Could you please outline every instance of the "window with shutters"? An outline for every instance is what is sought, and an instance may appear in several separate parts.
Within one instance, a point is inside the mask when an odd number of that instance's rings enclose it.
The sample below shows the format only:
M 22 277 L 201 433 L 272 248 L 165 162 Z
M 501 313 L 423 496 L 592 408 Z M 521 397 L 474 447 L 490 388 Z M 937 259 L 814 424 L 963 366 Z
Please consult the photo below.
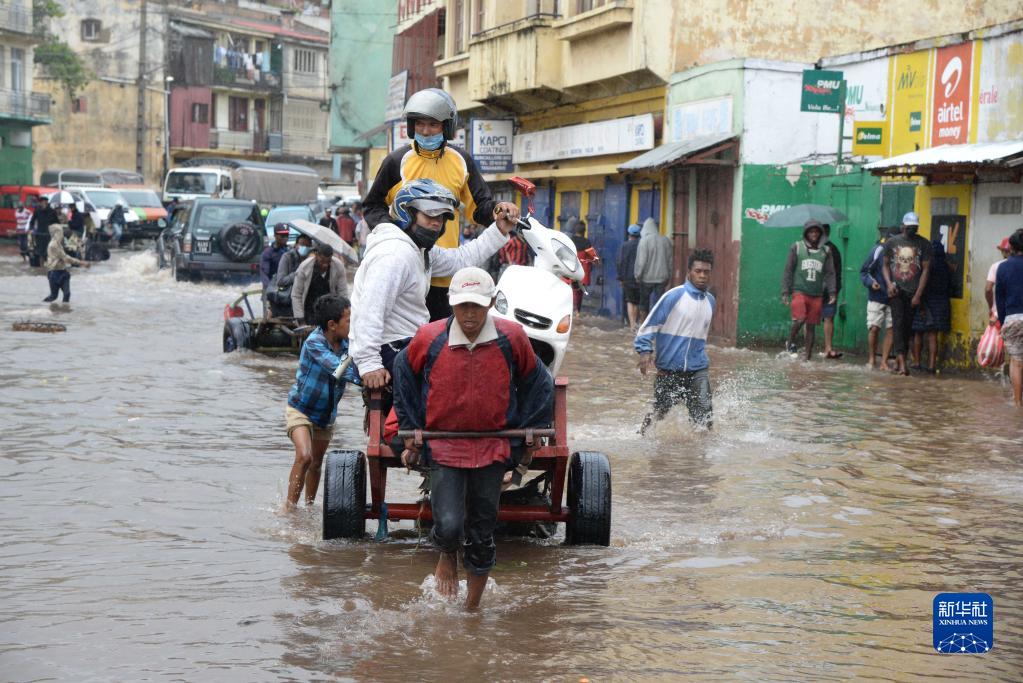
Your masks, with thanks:
M 314 50 L 296 49 L 293 52 L 293 70 L 297 72 L 304 73 L 314 74 L 318 72 L 317 63 L 317 54 Z

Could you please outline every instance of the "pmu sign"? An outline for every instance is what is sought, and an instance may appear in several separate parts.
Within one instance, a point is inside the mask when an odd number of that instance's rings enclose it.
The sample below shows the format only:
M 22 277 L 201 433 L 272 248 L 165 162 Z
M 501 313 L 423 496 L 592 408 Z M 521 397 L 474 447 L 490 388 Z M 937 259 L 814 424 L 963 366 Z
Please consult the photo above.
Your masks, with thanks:
M 843 71 L 804 70 L 803 75 L 800 110 L 805 112 L 824 113 L 842 113 L 841 93 L 844 84 Z
M 514 139 L 513 135 L 514 123 L 513 119 L 471 119 L 470 152 L 481 172 L 488 173 L 499 173 L 510 172 L 514 169 L 512 159 L 514 144 Z

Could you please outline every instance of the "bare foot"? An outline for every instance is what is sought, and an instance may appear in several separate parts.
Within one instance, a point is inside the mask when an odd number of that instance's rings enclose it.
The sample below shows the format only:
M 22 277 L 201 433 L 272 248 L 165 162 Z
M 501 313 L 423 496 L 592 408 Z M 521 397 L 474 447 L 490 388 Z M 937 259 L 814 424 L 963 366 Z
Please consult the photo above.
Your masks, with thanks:
M 285 500 L 282 506 L 281 511 L 282 514 L 290 514 L 296 510 L 296 505 L 287 500 Z
M 470 573 L 467 576 L 467 596 L 465 606 L 466 610 L 470 611 L 474 611 L 479 608 L 480 602 L 488 580 L 488 575 L 477 575 Z
M 436 590 L 443 597 L 449 600 L 453 600 L 457 597 L 458 585 L 457 553 L 447 553 L 441 552 L 435 571 Z

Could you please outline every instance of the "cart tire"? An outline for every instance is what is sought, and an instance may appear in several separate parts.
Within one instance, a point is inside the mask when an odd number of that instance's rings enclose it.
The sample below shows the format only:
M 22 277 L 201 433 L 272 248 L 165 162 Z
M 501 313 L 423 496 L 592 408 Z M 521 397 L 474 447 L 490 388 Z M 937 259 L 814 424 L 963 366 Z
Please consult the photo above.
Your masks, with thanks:
M 323 539 L 328 540 L 340 538 L 353 539 L 362 538 L 365 533 L 366 493 L 366 467 L 364 454 L 358 451 L 344 450 L 334 450 L 327 453 L 323 467 L 324 486 L 323 501 Z
M 572 454 L 569 465 L 567 491 L 569 512 L 569 518 L 566 524 L 566 545 L 597 545 L 608 546 L 610 542 L 611 512 L 612 507 L 610 466 L 606 456 L 598 452 L 581 452 Z
M 223 342 L 223 351 L 226 353 L 238 350 L 249 348 L 249 344 L 250 336 L 248 327 L 243 320 L 236 318 L 230 318 L 224 323 Z

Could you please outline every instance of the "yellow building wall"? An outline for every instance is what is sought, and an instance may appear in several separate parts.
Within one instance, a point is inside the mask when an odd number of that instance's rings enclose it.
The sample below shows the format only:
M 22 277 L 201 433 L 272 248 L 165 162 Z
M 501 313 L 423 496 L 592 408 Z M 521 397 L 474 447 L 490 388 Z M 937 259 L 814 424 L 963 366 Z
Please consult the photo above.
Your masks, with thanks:
M 137 91 L 134 84 L 124 84 L 94 79 L 78 94 L 86 103 L 86 112 L 72 113 L 72 103 L 67 93 L 59 83 L 51 79 L 36 77 L 36 90 L 48 93 L 54 103 L 51 107 L 52 125 L 37 127 L 33 133 L 34 153 L 33 165 L 35 182 L 43 170 L 65 168 L 95 169 L 112 168 L 135 169 Z M 147 185 L 162 187 L 164 164 L 164 122 L 165 100 L 162 92 L 147 91 L 143 172 Z M 90 141 L 85 146 L 81 141 Z
M 967 254 L 963 260 L 964 275 L 963 298 L 951 298 L 951 332 L 947 333 L 943 342 L 947 359 L 944 363 L 962 368 L 972 364 L 971 347 L 970 300 L 974 289 L 971 285 L 970 259 Z M 918 187 L 915 195 L 914 208 L 921 221 L 920 234 L 930 239 L 932 223 L 931 205 L 932 199 L 945 198 L 956 198 L 958 202 L 958 214 L 966 216 L 965 225 L 960 228 L 966 231 L 964 243 L 969 251 L 972 240 L 972 202 L 973 186 L 968 184 L 956 185 L 923 185 Z M 986 276 L 986 272 L 978 275 L 983 280 Z

